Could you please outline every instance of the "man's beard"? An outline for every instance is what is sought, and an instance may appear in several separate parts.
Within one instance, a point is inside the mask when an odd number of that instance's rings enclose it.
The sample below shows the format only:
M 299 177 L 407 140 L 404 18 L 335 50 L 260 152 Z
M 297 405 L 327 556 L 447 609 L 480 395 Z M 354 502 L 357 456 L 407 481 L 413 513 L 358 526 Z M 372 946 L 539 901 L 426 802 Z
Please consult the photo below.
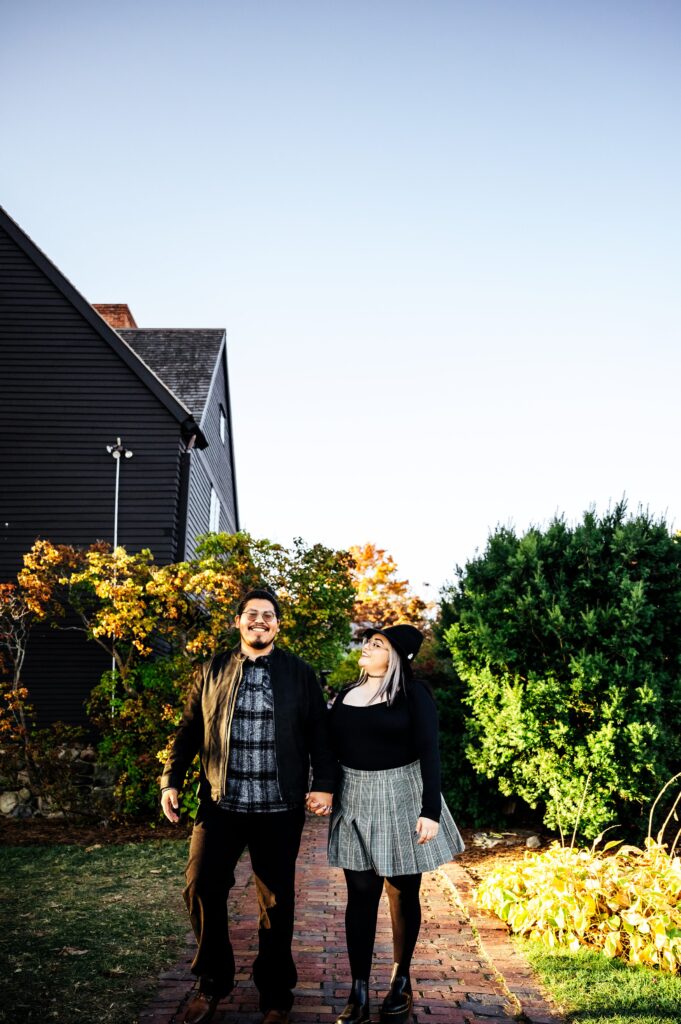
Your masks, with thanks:
M 254 638 L 248 638 L 248 646 L 254 649 L 258 650 L 263 649 L 269 646 L 272 642 L 272 640 L 266 640 L 259 637 Z

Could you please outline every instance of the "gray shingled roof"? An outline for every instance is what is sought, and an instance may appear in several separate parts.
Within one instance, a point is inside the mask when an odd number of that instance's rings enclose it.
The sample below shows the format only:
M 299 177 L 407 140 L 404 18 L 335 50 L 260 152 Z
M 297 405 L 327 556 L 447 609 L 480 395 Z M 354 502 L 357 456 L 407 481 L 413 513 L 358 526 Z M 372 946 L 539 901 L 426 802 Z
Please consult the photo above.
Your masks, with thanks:
M 224 330 L 180 329 L 120 329 L 116 332 L 122 337 L 169 389 L 192 413 L 198 424 L 203 413 L 218 355 L 224 335 Z

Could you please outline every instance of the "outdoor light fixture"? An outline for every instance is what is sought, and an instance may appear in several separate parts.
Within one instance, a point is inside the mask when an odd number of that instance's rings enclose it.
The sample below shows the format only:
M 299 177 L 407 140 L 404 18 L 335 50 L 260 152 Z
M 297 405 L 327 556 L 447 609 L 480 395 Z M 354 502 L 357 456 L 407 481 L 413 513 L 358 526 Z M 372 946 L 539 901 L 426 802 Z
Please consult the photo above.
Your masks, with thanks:
M 133 456 L 133 452 L 124 448 L 120 443 L 120 439 L 119 438 L 116 446 L 107 445 L 107 451 L 111 454 L 114 459 L 119 459 L 122 455 L 126 458 L 130 458 Z
M 118 520 L 119 486 L 121 457 L 128 459 L 133 456 L 133 452 L 124 447 L 120 437 L 117 437 L 115 445 L 107 445 L 106 449 L 115 461 L 116 470 L 115 479 L 114 524 L 113 548 L 114 554 L 118 545 Z M 111 700 L 111 716 L 113 719 L 115 712 L 115 703 L 114 705 L 116 678 L 116 664 L 115 655 L 112 654 L 112 677 Z M 114 580 L 115 578 L 115 561 L 114 563 Z
M 115 491 L 114 514 L 114 531 L 113 544 L 114 552 L 118 544 L 118 514 L 119 492 L 120 463 L 121 457 L 128 459 L 133 456 L 133 452 L 125 448 L 122 443 L 120 437 L 117 437 L 115 445 L 107 445 L 106 450 L 116 462 Z

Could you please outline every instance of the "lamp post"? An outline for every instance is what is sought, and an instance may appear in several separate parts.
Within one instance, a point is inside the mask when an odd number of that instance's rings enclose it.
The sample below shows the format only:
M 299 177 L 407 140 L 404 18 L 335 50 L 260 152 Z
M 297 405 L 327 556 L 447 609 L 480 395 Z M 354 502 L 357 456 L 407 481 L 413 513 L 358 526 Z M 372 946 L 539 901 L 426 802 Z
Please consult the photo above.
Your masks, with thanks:
M 120 467 L 122 457 L 128 459 L 133 456 L 133 452 L 127 449 L 122 445 L 121 438 L 117 437 L 115 445 L 106 445 L 107 451 L 115 461 L 116 470 L 115 479 L 114 525 L 113 547 L 115 552 L 118 541 L 118 515 L 119 493 Z
M 114 584 L 115 582 L 115 554 L 118 543 L 118 515 L 119 497 L 120 467 L 122 458 L 128 459 L 133 456 L 133 452 L 125 448 L 122 443 L 120 437 L 117 437 L 115 445 L 106 445 L 107 451 L 115 461 L 115 485 L 113 551 L 114 555 Z M 114 717 L 114 707 L 115 685 L 116 667 L 115 654 L 112 654 L 112 666 L 111 703 L 111 717 Z

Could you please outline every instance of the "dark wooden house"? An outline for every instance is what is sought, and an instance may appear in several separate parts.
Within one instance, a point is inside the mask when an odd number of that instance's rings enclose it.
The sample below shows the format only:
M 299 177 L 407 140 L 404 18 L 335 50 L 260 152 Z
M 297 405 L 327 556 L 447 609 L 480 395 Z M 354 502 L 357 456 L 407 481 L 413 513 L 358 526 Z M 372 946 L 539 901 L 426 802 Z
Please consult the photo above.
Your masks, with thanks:
M 225 330 L 140 329 L 124 304 L 91 306 L 11 218 L 0 207 L 0 378 L 4 429 L 1 445 L 0 580 L 13 580 L 25 554 L 38 536 L 59 543 L 87 545 L 97 540 L 113 541 L 115 463 L 107 448 L 119 438 L 133 456 L 120 461 L 118 542 L 132 552 L 148 546 L 160 564 L 191 557 L 197 535 L 213 530 L 235 532 L 239 528 L 232 437 Z M 83 721 L 83 701 L 107 665 L 105 653 L 76 634 L 37 630 L 31 639 L 24 675 L 40 720 Z

